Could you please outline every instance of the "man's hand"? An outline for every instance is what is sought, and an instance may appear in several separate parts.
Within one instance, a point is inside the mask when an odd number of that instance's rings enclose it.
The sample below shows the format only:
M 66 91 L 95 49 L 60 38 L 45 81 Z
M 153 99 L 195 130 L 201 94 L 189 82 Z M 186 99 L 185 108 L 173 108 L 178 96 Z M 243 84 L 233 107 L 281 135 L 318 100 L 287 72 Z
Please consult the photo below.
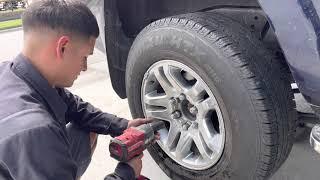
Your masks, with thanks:
M 139 118 L 131 120 L 128 122 L 128 126 L 127 128 L 140 126 L 140 125 L 148 123 L 150 123 L 154 120 L 153 119 L 147 118 Z M 157 131 L 155 134 L 155 140 L 153 141 L 155 144 L 156 140 L 160 140 L 160 135 Z
M 128 126 L 127 128 L 140 126 L 140 125 L 149 123 L 153 121 L 153 119 L 148 118 L 144 119 L 146 118 L 138 118 L 136 119 L 131 120 L 128 122 Z
M 128 164 L 133 168 L 135 173 L 135 177 L 138 178 L 140 176 L 142 168 L 142 161 L 143 153 L 138 156 L 132 159 L 128 162 L 126 163 Z

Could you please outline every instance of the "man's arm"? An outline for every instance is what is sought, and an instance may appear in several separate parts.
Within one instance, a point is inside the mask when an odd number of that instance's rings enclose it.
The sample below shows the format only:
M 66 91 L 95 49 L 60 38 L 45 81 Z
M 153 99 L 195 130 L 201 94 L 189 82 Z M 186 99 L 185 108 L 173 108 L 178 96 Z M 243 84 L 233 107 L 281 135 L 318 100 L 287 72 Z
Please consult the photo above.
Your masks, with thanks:
M 135 173 L 132 167 L 126 163 L 118 163 L 117 167 L 116 168 L 114 173 L 108 175 L 103 179 L 106 180 L 135 180 Z
M 81 98 L 77 96 L 72 94 L 72 93 L 65 89 L 60 89 L 59 87 L 58 92 L 68 106 L 68 109 L 66 113 L 66 119 L 70 120 L 77 124 L 81 127 L 88 130 L 88 131 L 95 132 L 99 134 L 109 134 L 114 137 L 120 135 L 128 126 L 128 120 L 121 118 L 115 116 L 107 113 L 102 112 L 100 109 L 96 108 L 88 102 L 84 102 Z

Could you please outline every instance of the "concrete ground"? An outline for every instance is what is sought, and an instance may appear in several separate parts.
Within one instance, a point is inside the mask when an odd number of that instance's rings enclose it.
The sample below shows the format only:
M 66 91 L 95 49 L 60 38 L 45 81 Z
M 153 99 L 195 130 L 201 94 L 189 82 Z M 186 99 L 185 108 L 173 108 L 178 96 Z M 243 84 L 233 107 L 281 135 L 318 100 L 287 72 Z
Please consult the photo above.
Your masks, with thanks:
M 110 81 L 106 59 L 103 53 L 96 50 L 93 56 L 89 58 L 89 62 L 88 71 L 83 73 L 75 83 L 71 90 L 74 93 L 81 96 L 85 100 L 90 102 L 97 107 L 104 111 L 126 118 L 131 119 L 131 117 L 127 103 L 127 100 L 120 99 L 113 90 Z M 276 174 L 270 179 L 275 180 L 299 180 L 303 179 L 310 180 L 318 180 L 319 178 L 318 172 L 320 167 L 320 155 L 316 154 L 310 147 L 308 143 L 308 133 L 306 132 L 301 135 L 300 140 L 296 142 L 288 159 Z M 117 162 L 109 157 L 108 149 L 108 145 L 110 138 L 107 136 L 100 136 L 99 138 L 98 145 L 90 165 L 82 180 L 101 180 L 107 174 L 113 171 L 117 163 Z M 22 33 L 19 29 L 14 31 L 0 32 L 0 62 L 4 60 L 10 60 L 21 50 L 22 44 Z M 146 151 L 143 161 L 143 168 L 142 173 L 153 180 L 170 180 L 160 169 Z

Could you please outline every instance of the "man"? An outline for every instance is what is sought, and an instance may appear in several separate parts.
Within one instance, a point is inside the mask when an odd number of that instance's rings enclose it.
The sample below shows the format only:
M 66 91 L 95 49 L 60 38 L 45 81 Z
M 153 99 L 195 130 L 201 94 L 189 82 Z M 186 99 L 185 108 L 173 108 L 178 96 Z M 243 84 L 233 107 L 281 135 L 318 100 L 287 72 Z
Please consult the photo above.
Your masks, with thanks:
M 97 141 L 97 134 L 109 134 L 113 136 L 119 135 L 128 127 L 140 125 L 149 121 L 144 118 L 130 121 L 102 112 L 63 88 L 70 87 L 81 72 L 87 70 L 87 57 L 93 53 L 95 42 L 99 34 L 98 26 L 95 18 L 86 6 L 78 2 L 67 2 L 60 0 L 41 0 L 30 5 L 23 15 L 24 46 L 22 52 L 13 61 L 0 64 L 0 179 L 29 180 L 68 180 L 79 179 L 86 169 L 89 163 Z M 119 163 L 114 173 L 107 176 L 106 179 L 134 179 L 140 175 L 142 164 L 140 156 L 127 163 Z

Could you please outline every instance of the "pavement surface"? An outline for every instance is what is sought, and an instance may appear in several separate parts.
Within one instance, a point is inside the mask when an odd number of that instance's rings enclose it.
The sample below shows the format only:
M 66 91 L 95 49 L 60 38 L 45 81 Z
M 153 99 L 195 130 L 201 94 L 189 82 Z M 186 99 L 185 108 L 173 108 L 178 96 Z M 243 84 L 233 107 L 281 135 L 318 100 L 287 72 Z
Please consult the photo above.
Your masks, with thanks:
M 114 114 L 131 120 L 130 112 L 128 107 L 127 100 L 120 99 L 113 90 L 111 84 L 108 72 L 107 62 L 105 55 L 97 50 L 95 50 L 94 55 L 89 58 L 88 63 L 88 70 L 81 75 L 70 90 L 95 106 L 106 112 Z M 288 159 L 279 170 L 270 180 L 319 180 L 320 159 L 320 155 L 316 154 L 310 147 L 308 141 L 308 131 L 302 131 L 300 134 L 300 138 L 296 141 Z M 98 144 L 91 163 L 82 180 L 101 180 L 107 174 L 113 172 L 117 162 L 109 157 L 108 148 L 109 136 L 99 136 Z M 12 31 L 0 32 L 0 62 L 6 60 L 10 60 L 16 56 L 21 50 L 23 37 L 21 29 L 17 29 Z M 170 180 L 160 169 L 147 152 L 146 151 L 143 161 L 143 168 L 142 173 L 153 180 Z M 297 96 L 299 104 L 302 108 L 309 109 L 305 105 L 301 96 Z

